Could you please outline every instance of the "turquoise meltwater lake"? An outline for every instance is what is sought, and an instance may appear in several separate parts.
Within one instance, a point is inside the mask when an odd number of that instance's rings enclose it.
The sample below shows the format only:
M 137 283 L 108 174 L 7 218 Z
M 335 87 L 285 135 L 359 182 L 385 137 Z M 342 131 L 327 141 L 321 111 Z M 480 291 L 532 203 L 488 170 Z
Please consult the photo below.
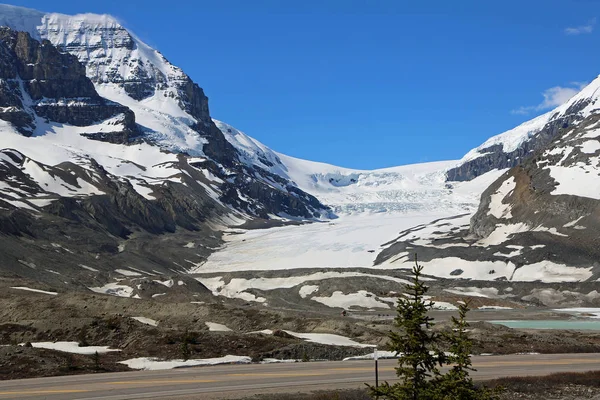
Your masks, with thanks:
M 497 320 L 488 322 L 503 325 L 511 328 L 534 329 L 562 329 L 585 330 L 600 330 L 600 320 Z

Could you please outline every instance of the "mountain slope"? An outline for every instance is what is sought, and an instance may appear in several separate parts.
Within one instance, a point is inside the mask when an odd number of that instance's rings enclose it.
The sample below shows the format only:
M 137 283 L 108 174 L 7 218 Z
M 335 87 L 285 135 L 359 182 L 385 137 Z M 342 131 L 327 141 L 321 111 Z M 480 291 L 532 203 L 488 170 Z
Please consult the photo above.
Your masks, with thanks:
M 103 284 L 123 277 L 122 271 L 141 276 L 186 273 L 185 263 L 202 261 L 218 244 L 223 226 L 259 219 L 315 219 L 328 214 L 328 208 L 290 182 L 245 158 L 232 146 L 210 118 L 208 100 L 200 88 L 181 71 L 122 27 L 111 17 L 86 14 L 72 17 L 0 5 L 0 22 L 26 32 L 0 27 L 0 227 L 2 254 L 2 275 L 15 275 L 58 285 L 73 283 L 77 285 Z
M 86 14 L 71 16 L 53 13 L 47 14 L 17 7 L 0 5 L 0 10 L 3 18 L 0 22 L 14 29 L 29 32 L 33 37 L 48 40 L 59 49 L 76 56 L 85 67 L 86 75 L 92 82 L 98 94 L 104 98 L 127 107 L 133 112 L 138 131 L 143 134 L 143 140 L 171 152 L 204 158 L 195 162 L 197 166 L 207 169 L 223 183 L 219 195 L 224 203 L 250 217 L 271 218 L 268 216 L 280 214 L 301 218 L 315 218 L 327 212 L 327 208 L 313 198 L 287 182 L 273 183 L 273 177 L 259 165 L 241 161 L 240 154 L 225 138 L 210 117 L 207 98 L 200 87 L 178 68 L 169 63 L 159 52 L 151 48 L 125 29 L 115 18 L 105 15 Z M 95 139 L 111 141 L 104 135 L 97 135 Z
M 577 123 L 561 125 L 546 145 L 536 150 L 493 182 L 482 194 L 477 212 L 470 218 L 447 220 L 405 231 L 382 251 L 376 260 L 376 264 L 398 266 L 409 263 L 408 253 L 415 250 L 426 266 L 425 272 L 438 276 L 466 278 L 470 279 L 561 282 L 572 281 L 594 281 L 600 278 L 600 240 L 600 116 L 595 106 L 600 79 L 597 79 L 558 109 L 522 125 L 510 133 L 493 138 L 466 156 L 474 161 L 491 155 L 478 156 L 491 143 L 519 152 L 533 142 L 540 147 L 539 137 L 523 135 L 523 126 L 541 126 L 540 121 L 551 120 L 540 132 L 567 115 Z
M 555 137 L 561 135 L 564 130 L 577 126 L 589 116 L 599 112 L 598 100 L 600 96 L 600 77 L 598 77 L 565 103 L 546 113 L 522 124 L 506 132 L 492 137 L 478 147 L 467 153 L 454 168 L 449 169 L 447 177 L 449 181 L 462 181 L 471 179 L 493 169 L 511 168 L 519 164 L 547 146 Z
M 473 183 L 447 183 L 445 179 L 447 170 L 456 164 L 456 161 L 444 161 L 410 165 L 374 170 L 358 170 L 295 158 L 273 151 L 263 144 L 224 122 L 215 121 L 227 139 L 238 151 L 244 161 L 257 165 L 275 175 L 292 182 L 303 191 L 311 194 L 332 208 L 337 215 L 347 215 L 359 213 L 402 213 L 415 212 L 420 213 L 445 211 L 458 214 L 473 210 L 473 206 L 478 202 L 481 192 L 499 175 L 497 171 Z
M 0 226 L 3 273 L 65 285 L 86 285 L 109 293 L 115 284 L 128 286 L 127 294 L 144 296 L 134 281 L 187 273 L 212 273 L 301 268 L 407 268 L 415 251 L 433 276 L 486 280 L 587 280 L 595 278 L 597 201 L 596 138 L 596 101 L 600 77 L 561 107 L 490 140 L 467 154 L 462 160 L 413 165 L 370 171 L 355 170 L 293 158 L 276 152 L 228 124 L 211 119 L 206 94 L 187 75 L 109 16 L 88 14 L 69 16 L 0 5 L 0 24 L 15 28 L 0 35 Z M 338 218 L 332 222 L 255 231 L 227 231 L 223 241 L 221 235 L 230 226 L 262 227 L 298 221 L 317 221 Z

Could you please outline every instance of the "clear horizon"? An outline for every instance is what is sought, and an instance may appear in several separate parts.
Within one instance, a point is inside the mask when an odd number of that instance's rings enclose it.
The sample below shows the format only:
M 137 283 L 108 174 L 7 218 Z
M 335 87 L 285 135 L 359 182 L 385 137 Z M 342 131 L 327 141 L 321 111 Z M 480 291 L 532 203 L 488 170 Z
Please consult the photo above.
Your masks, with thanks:
M 273 0 L 259 0 L 250 4 L 240 0 L 210 1 L 179 1 L 176 9 L 158 1 L 126 2 L 111 0 L 89 5 L 69 0 L 58 0 L 49 5 L 42 0 L 14 1 L 9 4 L 51 12 L 109 14 L 187 73 L 208 94 L 212 116 L 233 126 L 279 152 L 299 158 L 357 169 L 375 169 L 422 162 L 458 159 L 485 140 L 549 110 L 563 102 L 599 74 L 595 66 L 600 63 L 600 56 L 595 54 L 597 4 L 581 0 L 568 7 L 560 1 L 505 2 L 501 4 L 483 4 L 468 0 L 457 5 L 435 0 L 422 4 L 399 4 L 395 1 L 337 0 L 283 3 Z

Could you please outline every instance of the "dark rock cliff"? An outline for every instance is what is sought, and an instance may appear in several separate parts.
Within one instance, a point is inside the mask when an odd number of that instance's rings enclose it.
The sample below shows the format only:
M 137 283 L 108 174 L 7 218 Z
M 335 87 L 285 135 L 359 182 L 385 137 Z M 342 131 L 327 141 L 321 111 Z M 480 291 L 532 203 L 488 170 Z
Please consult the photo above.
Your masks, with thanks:
M 86 76 L 86 69 L 75 56 L 59 52 L 48 40 L 40 42 L 31 38 L 28 33 L 15 31 L 2 26 L 0 34 L 0 119 L 10 122 L 23 134 L 28 136 L 32 134 L 35 128 L 35 116 L 43 117 L 46 121 L 79 126 L 88 126 L 114 117 L 115 132 L 103 132 L 107 140 L 120 143 L 126 143 L 140 133 L 135 123 L 135 116 L 128 108 L 100 97 L 96 91 L 93 84 Z M 93 131 L 89 137 L 95 138 Z

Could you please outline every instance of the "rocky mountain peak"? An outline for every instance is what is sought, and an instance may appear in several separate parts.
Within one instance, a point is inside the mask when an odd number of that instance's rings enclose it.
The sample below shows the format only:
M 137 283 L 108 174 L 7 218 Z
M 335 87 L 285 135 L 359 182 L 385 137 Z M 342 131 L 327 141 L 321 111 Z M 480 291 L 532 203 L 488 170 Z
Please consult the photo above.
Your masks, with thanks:
M 59 52 L 47 39 L 41 42 L 34 39 L 26 32 L 18 32 L 6 27 L 0 27 L 0 52 L 3 56 L 0 65 L 0 103 L 3 107 L 0 111 L 0 119 L 10 122 L 24 135 L 31 136 L 39 126 L 51 122 L 71 124 L 77 126 L 88 126 L 107 119 L 116 118 L 113 124 L 122 126 L 109 133 L 105 132 L 101 135 L 112 141 L 125 142 L 139 133 L 135 123 L 135 117 L 129 109 L 119 104 L 108 101 L 99 96 L 93 84 L 86 76 L 85 68 L 74 55 Z M 99 138 L 97 132 L 85 132 L 93 138 Z
M 494 169 L 512 168 L 529 158 L 536 152 L 544 148 L 556 137 L 561 135 L 564 131 L 577 126 L 588 116 L 600 112 L 598 101 L 600 97 L 600 76 L 590 83 L 564 104 L 544 114 L 501 134 L 492 137 L 481 145 L 467 153 L 458 164 L 447 172 L 447 181 L 464 181 L 472 179 Z

